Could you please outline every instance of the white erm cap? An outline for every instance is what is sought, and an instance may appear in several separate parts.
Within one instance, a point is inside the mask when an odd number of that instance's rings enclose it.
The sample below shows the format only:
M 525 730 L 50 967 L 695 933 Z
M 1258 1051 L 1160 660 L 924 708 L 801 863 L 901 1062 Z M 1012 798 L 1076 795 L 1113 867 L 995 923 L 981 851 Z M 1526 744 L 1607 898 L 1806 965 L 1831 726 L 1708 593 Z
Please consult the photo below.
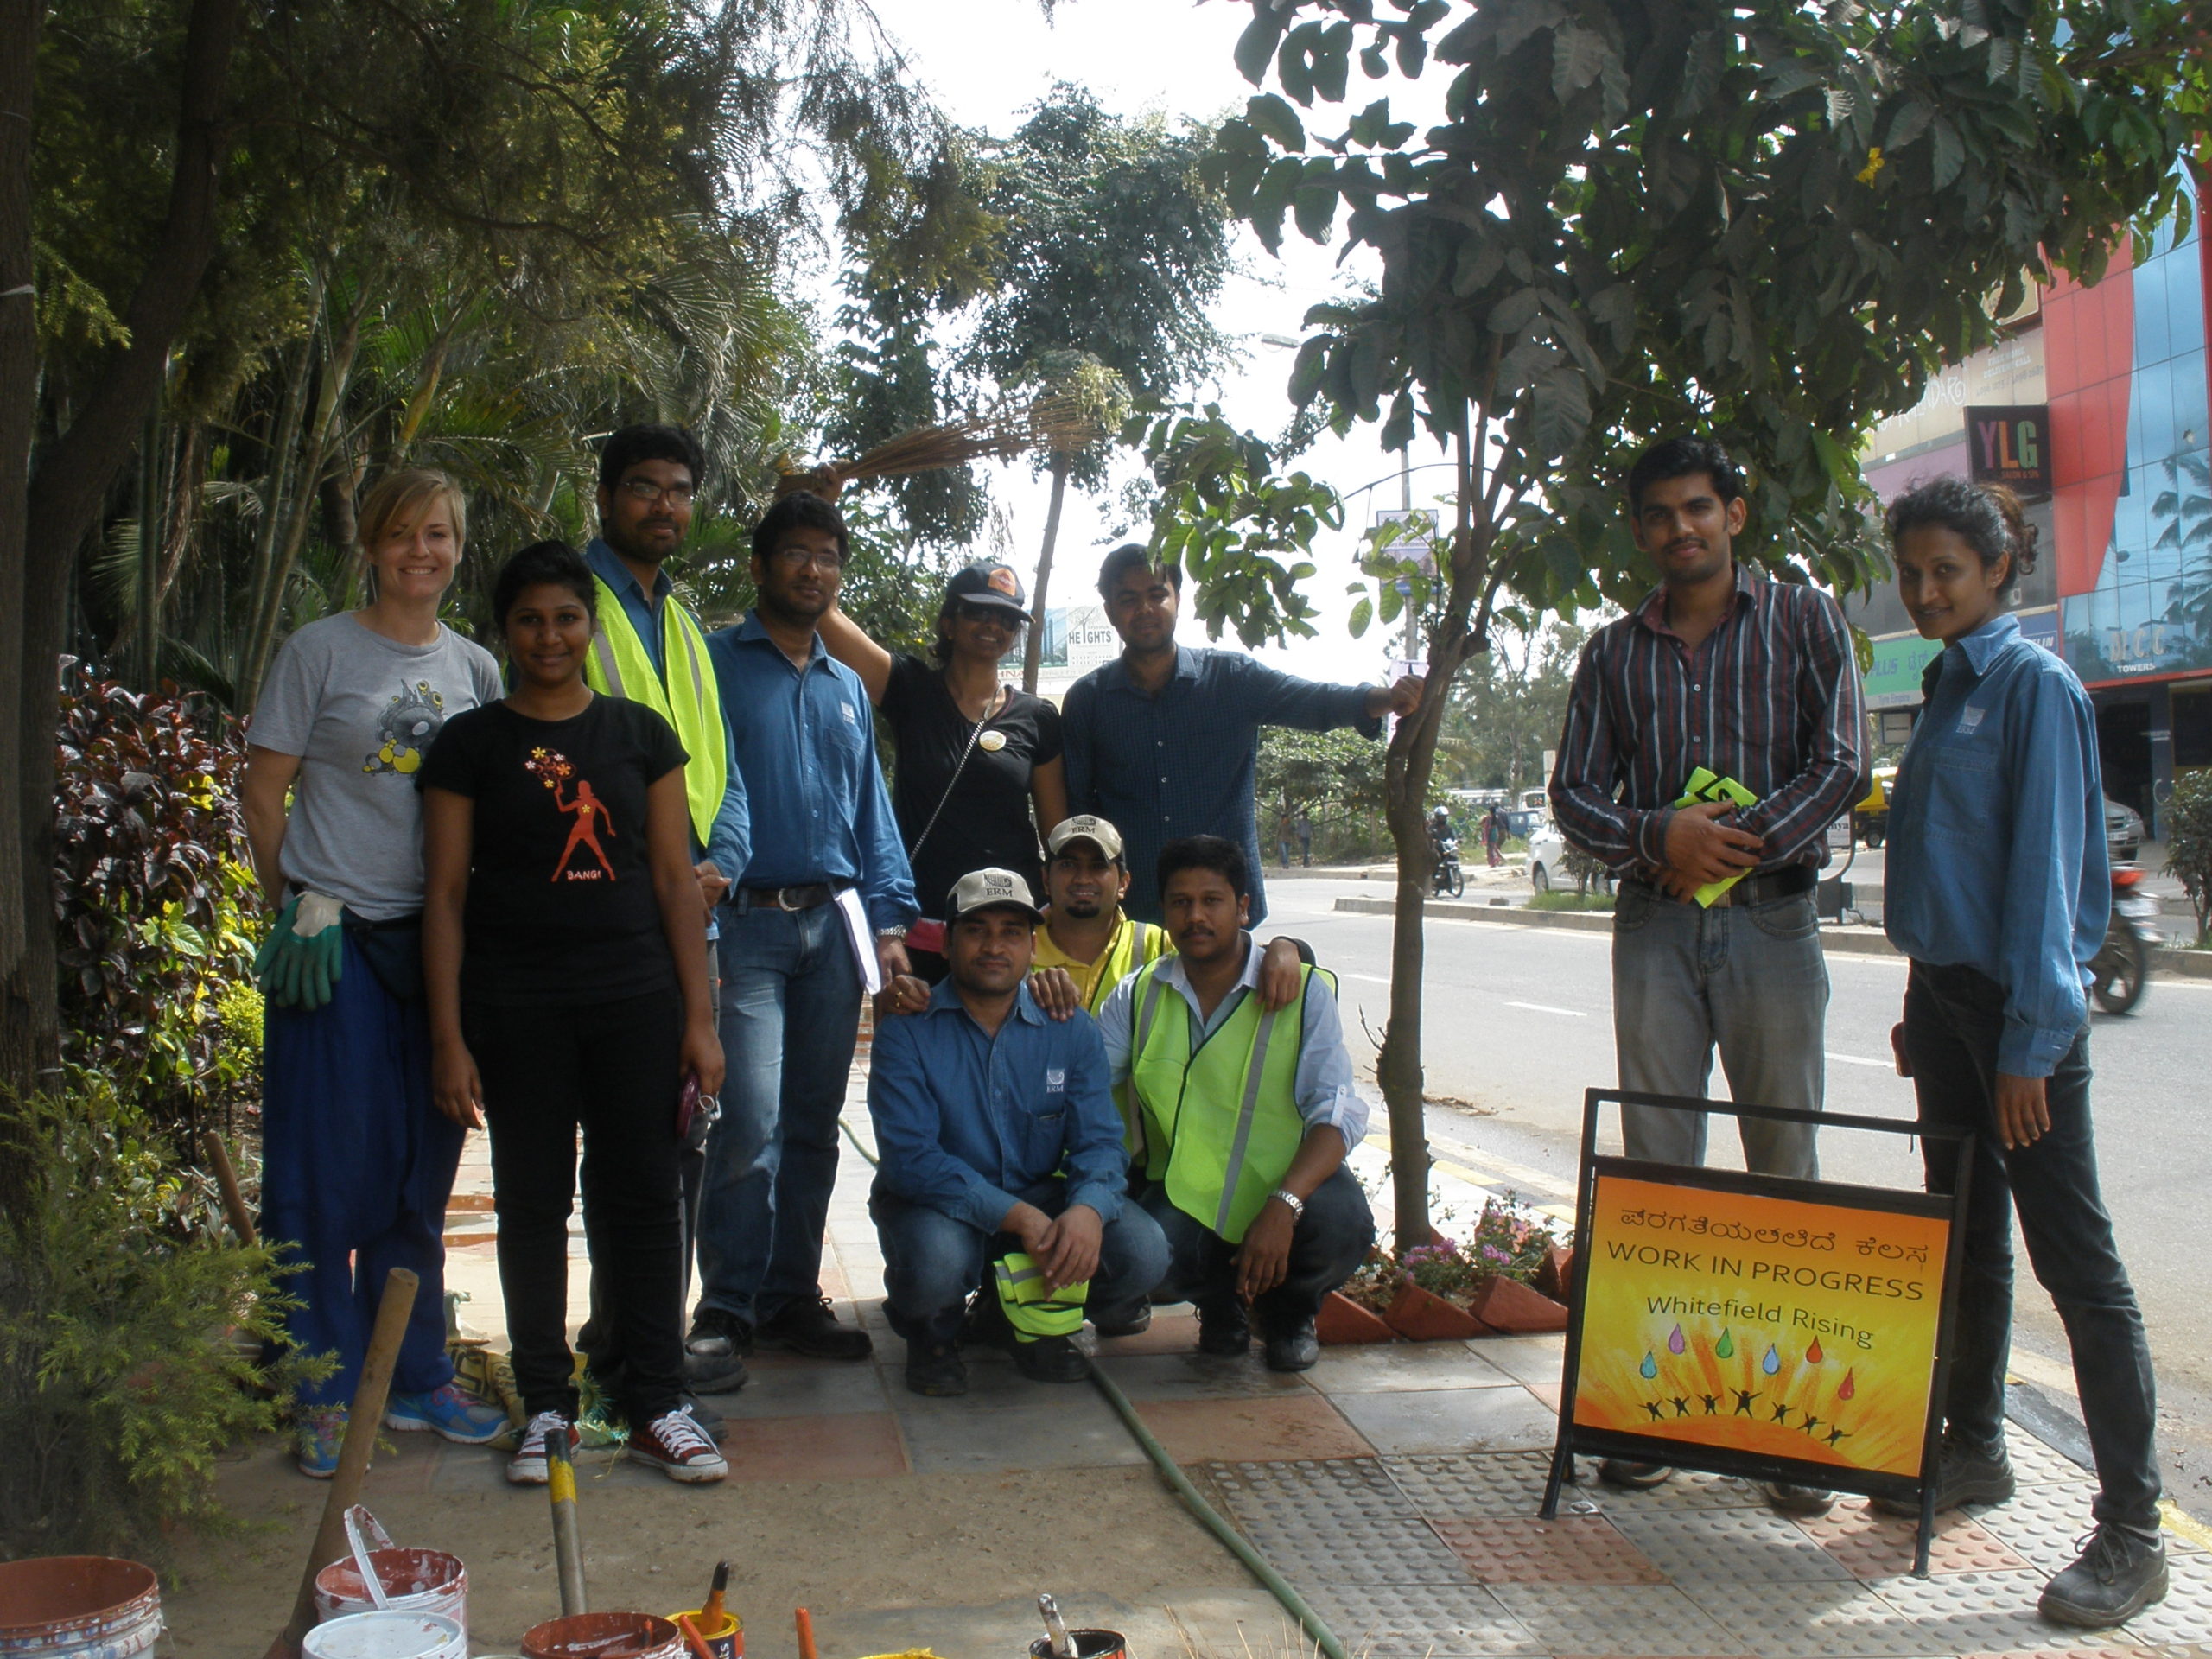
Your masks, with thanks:
M 967 912 L 985 908 L 1008 907 L 1021 910 L 1035 921 L 1042 919 L 1026 880 L 1016 873 L 999 868 L 988 868 L 963 876 L 950 890 L 947 906 L 947 925 L 956 923 Z
M 1077 815 L 1062 820 L 1052 830 L 1047 839 L 1047 853 L 1057 857 L 1071 842 L 1080 839 L 1093 842 L 1109 861 L 1123 857 L 1123 841 L 1116 828 L 1104 818 L 1093 815 Z

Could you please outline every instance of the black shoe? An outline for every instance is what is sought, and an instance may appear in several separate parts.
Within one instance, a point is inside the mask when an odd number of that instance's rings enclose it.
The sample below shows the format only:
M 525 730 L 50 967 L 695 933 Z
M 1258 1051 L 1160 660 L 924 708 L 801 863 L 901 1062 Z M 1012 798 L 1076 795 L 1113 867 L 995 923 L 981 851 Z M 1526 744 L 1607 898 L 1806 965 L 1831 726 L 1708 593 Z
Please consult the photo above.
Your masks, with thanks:
M 2120 1624 L 2168 1593 L 2169 1576 L 2163 1541 L 2110 1523 L 2100 1523 L 2089 1536 L 2082 1555 L 2046 1585 L 2039 1602 L 2038 1612 L 2050 1622 L 2087 1629 L 2101 1629 Z
M 723 1414 L 697 1397 L 687 1389 L 681 1399 L 681 1408 L 709 1439 L 719 1443 L 726 1437 L 727 1425 Z
M 1220 1357 L 1241 1357 L 1249 1351 L 1251 1332 L 1247 1312 L 1243 1303 L 1233 1300 L 1218 1306 L 1200 1307 L 1198 1347 L 1201 1353 Z
M 1281 1333 L 1270 1329 L 1265 1339 L 1263 1355 L 1266 1369 L 1278 1372 L 1300 1372 L 1315 1365 L 1320 1354 L 1314 1317 L 1306 1316 Z
M 1013 1344 L 1011 1352 L 1016 1368 L 1025 1378 L 1039 1382 L 1067 1383 L 1085 1381 L 1090 1372 L 1087 1360 L 1068 1336 L 1057 1336 Z
M 1827 1514 L 1834 1506 L 1835 1496 L 1832 1491 L 1782 1482 L 1764 1482 L 1759 1485 L 1770 1507 L 1779 1513 L 1794 1516 L 1815 1516 Z
M 971 1295 L 956 1341 L 959 1346 L 1005 1346 L 1013 1341 L 1013 1333 L 994 1288 L 980 1290 Z
M 779 1347 L 810 1357 L 850 1361 L 866 1360 L 873 1351 L 872 1339 L 864 1330 L 839 1324 L 827 1298 L 791 1301 L 758 1327 L 754 1339 L 760 1345 Z
M 687 1355 L 719 1358 L 733 1357 L 741 1358 L 753 1353 L 755 1334 L 749 1322 L 723 1309 L 702 1306 L 696 1310 L 685 1344 Z
M 1128 1337 L 1141 1334 L 1147 1331 L 1152 1321 L 1152 1311 L 1148 1303 L 1140 1302 L 1126 1309 L 1103 1310 L 1094 1313 L 1091 1321 L 1096 1334 L 1103 1338 Z
M 696 1352 L 688 1346 L 683 1357 L 683 1382 L 686 1392 L 693 1395 L 730 1393 L 743 1389 L 750 1379 L 746 1363 L 734 1353 Z
M 1599 1463 L 1598 1471 L 1600 1481 L 1615 1487 L 1630 1490 L 1645 1490 L 1662 1484 L 1671 1477 L 1672 1467 L 1662 1464 L 1633 1462 L 1626 1459 L 1607 1459 Z
M 2015 1480 L 2002 1439 L 1991 1446 L 1975 1446 L 1946 1433 L 1941 1443 L 1936 1482 L 1936 1511 L 1939 1514 L 1968 1504 L 1999 1504 L 2009 1501 L 2015 1493 Z M 1917 1520 L 1921 1506 L 1908 1500 L 1876 1497 L 1869 1499 L 1870 1506 L 1880 1513 Z
M 909 1342 L 905 1375 L 906 1387 L 913 1393 L 929 1397 L 954 1397 L 968 1393 L 967 1370 L 956 1344 L 950 1343 L 929 1344 Z

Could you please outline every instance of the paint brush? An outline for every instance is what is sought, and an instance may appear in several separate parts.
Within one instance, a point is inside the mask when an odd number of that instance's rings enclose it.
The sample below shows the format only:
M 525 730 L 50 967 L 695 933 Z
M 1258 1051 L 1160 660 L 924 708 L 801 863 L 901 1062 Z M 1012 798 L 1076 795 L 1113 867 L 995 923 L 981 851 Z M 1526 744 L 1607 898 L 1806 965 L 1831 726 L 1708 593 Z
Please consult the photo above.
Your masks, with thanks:
M 1077 1659 L 1076 1644 L 1052 1594 L 1045 1593 L 1039 1595 L 1038 1603 L 1056 1659 Z

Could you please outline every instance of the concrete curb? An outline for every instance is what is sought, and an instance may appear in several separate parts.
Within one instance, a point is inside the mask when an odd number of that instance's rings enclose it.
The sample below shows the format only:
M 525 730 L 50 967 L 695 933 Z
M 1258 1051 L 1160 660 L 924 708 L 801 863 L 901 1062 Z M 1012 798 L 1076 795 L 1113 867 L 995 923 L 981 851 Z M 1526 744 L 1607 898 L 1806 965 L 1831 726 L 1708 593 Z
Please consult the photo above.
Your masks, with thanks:
M 1611 912 L 1531 911 L 1517 906 L 1476 905 L 1462 901 L 1429 900 L 1425 913 L 1440 918 L 1489 922 L 1534 927 L 1548 927 L 1589 932 L 1611 932 Z M 1885 957 L 1899 955 L 1879 931 L 1828 927 L 1822 930 L 1823 950 L 1832 953 Z M 2153 952 L 2153 970 L 2165 976 L 2212 980 L 2212 950 L 2187 950 L 2163 948 Z M 1333 906 L 1338 912 L 1388 916 L 1395 913 L 1395 899 L 1339 896 Z

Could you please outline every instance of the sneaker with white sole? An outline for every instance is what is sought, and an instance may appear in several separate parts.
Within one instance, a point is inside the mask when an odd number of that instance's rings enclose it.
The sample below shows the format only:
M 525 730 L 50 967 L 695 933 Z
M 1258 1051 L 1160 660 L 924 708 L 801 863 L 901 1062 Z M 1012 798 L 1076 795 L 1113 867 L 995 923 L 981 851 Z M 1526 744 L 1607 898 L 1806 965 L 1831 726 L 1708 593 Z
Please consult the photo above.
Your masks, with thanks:
M 456 1444 L 483 1445 L 498 1439 L 510 1426 L 506 1412 L 466 1392 L 454 1382 L 450 1381 L 437 1389 L 413 1394 L 391 1393 L 388 1397 L 383 1426 L 396 1432 L 430 1432 Z
M 689 1414 L 680 1408 L 666 1412 L 642 1428 L 632 1428 L 627 1441 L 627 1456 L 660 1468 L 670 1478 L 683 1483 L 710 1483 L 726 1478 L 729 1466 L 713 1442 Z
M 508 1462 L 505 1477 L 512 1484 L 548 1484 L 548 1440 L 555 1433 L 565 1434 L 571 1456 L 579 1442 L 577 1431 L 563 1414 L 550 1410 L 533 1414 L 523 1432 L 520 1443 Z

